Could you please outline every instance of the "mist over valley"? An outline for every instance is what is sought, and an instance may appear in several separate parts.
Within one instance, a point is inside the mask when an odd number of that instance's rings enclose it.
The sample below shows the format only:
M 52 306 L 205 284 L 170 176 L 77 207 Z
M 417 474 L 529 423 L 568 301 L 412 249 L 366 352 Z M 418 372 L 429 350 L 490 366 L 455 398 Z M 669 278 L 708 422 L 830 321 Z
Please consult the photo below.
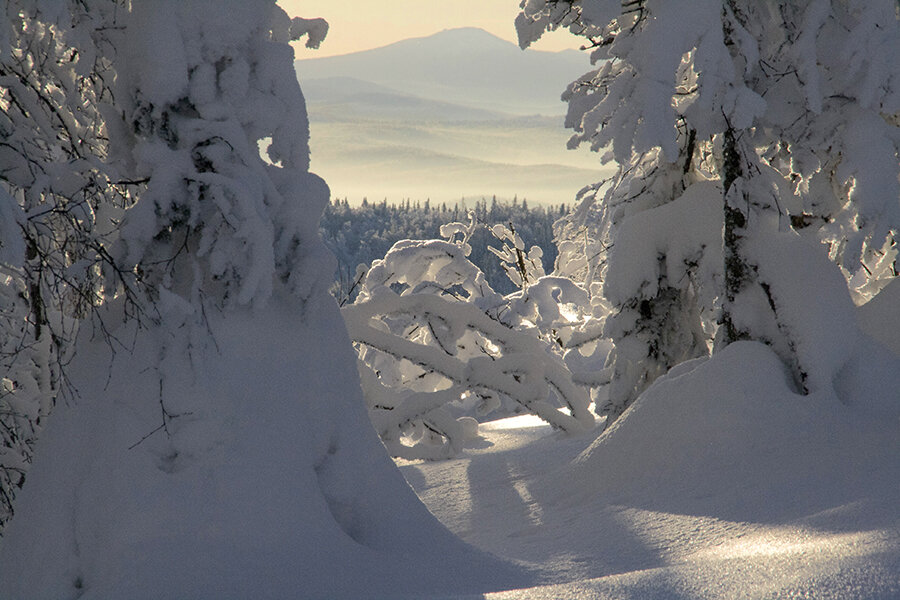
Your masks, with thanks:
M 598 155 L 584 149 L 566 150 L 569 133 L 563 126 L 566 104 L 559 99 L 567 83 L 591 68 L 586 56 L 575 51 L 551 52 L 525 51 L 482 30 L 469 28 L 445 31 L 428 37 L 406 40 L 382 48 L 340 56 L 299 60 L 295 64 L 307 101 L 310 120 L 312 170 L 327 179 L 334 197 L 347 198 L 356 205 L 363 200 L 398 202 L 407 198 L 447 202 L 479 197 L 524 198 L 537 203 L 571 203 L 578 189 L 603 177 L 608 170 L 600 164 Z

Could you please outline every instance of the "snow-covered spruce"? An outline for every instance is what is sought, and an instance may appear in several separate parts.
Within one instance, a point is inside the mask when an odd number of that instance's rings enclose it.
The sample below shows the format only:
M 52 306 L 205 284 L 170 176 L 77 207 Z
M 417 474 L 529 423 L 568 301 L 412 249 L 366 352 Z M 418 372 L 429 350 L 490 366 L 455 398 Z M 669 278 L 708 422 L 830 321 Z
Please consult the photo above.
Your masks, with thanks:
M 614 342 L 607 367 L 610 371 L 610 386 L 607 403 L 598 407 L 598 413 L 606 416 L 608 426 L 658 377 L 682 362 L 709 354 L 708 337 L 700 310 L 711 311 L 715 298 L 707 293 L 721 282 L 721 235 L 722 227 L 721 188 L 712 182 L 699 182 L 661 206 L 634 214 L 615 225 L 605 274 L 604 293 L 616 310 L 606 318 L 605 333 Z
M 118 137 L 118 150 L 134 158 L 133 177 L 149 180 L 140 202 L 125 214 L 115 255 L 124 265 L 140 264 L 141 279 L 152 297 L 163 289 L 198 307 L 204 295 L 224 306 L 264 304 L 272 293 L 274 281 L 281 281 L 300 297 L 307 295 L 333 264 L 317 237 L 317 220 L 328 198 L 327 185 L 309 172 L 308 126 L 303 95 L 294 80 L 274 66 L 289 59 L 291 36 L 308 33 L 311 23 L 291 21 L 283 12 L 260 8 L 254 2 L 239 11 L 246 24 L 226 12 L 202 16 L 202 4 L 190 4 L 177 12 L 159 10 L 156 6 L 137 4 L 132 8 L 130 34 L 121 49 L 124 55 L 120 68 L 121 106 L 128 132 Z
M 820 379 L 824 366 L 797 349 L 810 344 L 791 320 L 798 313 L 784 305 L 783 298 L 799 299 L 800 294 L 782 292 L 780 302 L 772 289 L 788 282 L 767 280 L 779 267 L 760 263 L 776 257 L 754 255 L 754 248 L 779 232 L 810 227 L 829 243 L 831 256 L 849 269 L 844 272 L 865 295 L 881 287 L 873 278 L 893 277 L 896 269 L 878 253 L 896 256 L 891 244 L 900 222 L 900 203 L 897 114 L 900 110 L 900 67 L 881 58 L 895 54 L 900 38 L 900 23 L 895 3 L 885 0 L 868 3 L 839 0 L 764 4 L 737 1 L 667 2 L 648 0 L 624 4 L 602 0 L 580 2 L 528 0 L 516 24 L 524 47 L 550 29 L 565 27 L 586 38 L 598 68 L 574 82 L 564 96 L 569 102 L 567 125 L 575 130 L 570 145 L 587 144 L 619 163 L 619 172 L 599 212 L 613 224 L 606 239 L 603 225 L 593 228 L 602 251 L 615 246 L 617 223 L 626 223 L 634 210 L 659 210 L 652 194 L 614 185 L 631 177 L 640 178 L 652 172 L 650 158 L 659 153 L 672 165 L 684 165 L 684 177 L 720 180 L 724 194 L 723 279 L 714 289 L 698 289 L 701 297 L 713 297 L 722 309 L 717 337 L 723 345 L 746 337 L 768 342 L 791 367 L 798 386 L 806 389 L 808 378 Z M 590 218 L 599 186 L 593 187 L 575 216 Z M 656 285 L 659 267 L 651 262 L 640 278 Z M 568 241 L 575 242 L 583 230 L 569 226 Z M 635 207 L 630 210 L 616 202 L 616 191 Z M 607 281 L 603 294 L 622 296 Z M 649 344 L 634 355 L 655 355 Z M 825 288 L 805 291 L 812 296 L 827 293 Z M 858 144 L 864 131 L 872 146 Z M 673 339 L 693 340 L 686 330 Z
M 468 225 L 453 223 L 442 227 L 442 233 L 450 239 L 461 236 L 456 242 L 437 240 L 398 242 L 382 260 L 375 261 L 363 280 L 358 300 L 342 310 L 350 337 L 360 345 L 360 372 L 373 423 L 392 455 L 407 458 L 445 458 L 457 454 L 477 430 L 477 422 L 463 407 L 474 403 L 474 416 L 483 416 L 505 406 L 505 412 L 527 411 L 570 433 L 585 431 L 593 425 L 587 390 L 574 382 L 573 375 L 561 357 L 560 332 L 575 326 L 577 307 L 586 304 L 588 295 L 569 280 L 553 277 L 540 277 L 532 261 L 539 258 L 536 250 L 524 253 L 521 240 L 509 227 L 497 228 L 498 239 L 510 242 L 496 254 L 507 261 L 507 271 L 524 289 L 504 298 L 488 286 L 481 271 L 468 260 L 468 239 L 477 225 L 473 219 Z
M 10 598 L 223 598 L 347 597 L 484 592 L 521 583 L 522 570 L 468 548 L 442 528 L 405 484 L 369 424 L 356 373 L 354 355 L 335 304 L 326 291 L 332 263 L 316 234 L 316 221 L 328 197 L 327 185 L 308 171 L 308 137 L 304 102 L 293 71 L 289 17 L 267 0 L 166 0 L 121 7 L 114 53 L 115 102 L 102 115 L 115 152 L 129 168 L 129 179 L 146 179 L 146 190 L 137 189 L 122 221 L 121 240 L 108 250 L 120 267 L 140 277 L 142 319 L 124 320 L 124 296 L 104 298 L 95 330 L 83 323 L 68 373 L 81 398 L 58 408 L 43 431 L 35 460 L 0 548 L 0 589 Z M 100 332 L 123 342 L 113 353 Z M 257 148 L 262 140 L 271 140 L 264 160 Z M 302 21 L 294 33 L 313 31 Z

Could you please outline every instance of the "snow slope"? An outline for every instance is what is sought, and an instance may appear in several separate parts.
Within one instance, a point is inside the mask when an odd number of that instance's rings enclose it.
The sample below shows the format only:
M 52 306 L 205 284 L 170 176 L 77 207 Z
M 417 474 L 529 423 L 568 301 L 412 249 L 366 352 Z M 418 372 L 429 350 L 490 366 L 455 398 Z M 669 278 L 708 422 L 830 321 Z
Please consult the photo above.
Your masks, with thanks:
M 403 464 L 404 474 L 439 518 L 465 540 L 498 554 L 542 565 L 550 585 L 492 594 L 488 598 L 767 598 L 771 597 L 900 598 L 900 412 L 896 395 L 891 416 L 882 411 L 887 402 L 866 403 L 858 395 L 848 407 L 826 392 L 804 397 L 794 393 L 783 365 L 766 346 L 746 342 L 732 345 L 713 358 L 684 365 L 657 382 L 600 439 L 559 439 L 541 426 L 522 428 L 508 421 L 482 426 L 486 442 L 459 460 L 434 464 Z M 881 370 L 883 389 L 900 389 L 900 370 Z M 863 406 L 882 406 L 877 412 Z

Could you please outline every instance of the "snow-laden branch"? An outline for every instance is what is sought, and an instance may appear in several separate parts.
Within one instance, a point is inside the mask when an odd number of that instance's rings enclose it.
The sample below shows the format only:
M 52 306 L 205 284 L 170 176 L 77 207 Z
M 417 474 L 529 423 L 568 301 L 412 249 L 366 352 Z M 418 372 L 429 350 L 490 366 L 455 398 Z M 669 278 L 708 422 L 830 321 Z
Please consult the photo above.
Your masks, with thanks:
M 450 301 L 430 295 L 401 296 L 387 292 L 364 302 L 346 307 L 342 311 L 351 339 L 446 377 L 462 390 L 488 390 L 511 397 L 529 411 L 562 430 L 571 433 L 583 432 L 593 424 L 593 417 L 588 410 L 589 399 L 587 393 L 572 382 L 572 375 L 558 358 L 548 353 L 540 340 L 526 333 L 511 329 L 490 318 L 473 305 Z M 449 327 L 445 339 L 457 344 L 467 330 L 478 332 L 498 348 L 497 356 L 485 355 L 465 360 L 434 347 L 410 341 L 372 325 L 372 320 L 381 317 L 395 317 L 400 315 L 423 319 L 438 319 Z M 547 399 L 556 394 L 571 414 L 558 410 Z M 447 401 L 460 398 L 448 398 L 444 392 L 440 392 Z
M 351 338 L 360 348 L 360 372 L 373 423 L 392 454 L 408 458 L 441 458 L 454 455 L 475 432 L 478 424 L 465 414 L 474 408 L 474 414 L 485 415 L 503 406 L 510 412 L 530 412 L 568 434 L 586 431 L 595 421 L 588 409 L 591 377 L 575 377 L 564 359 L 565 343 L 582 324 L 588 297 L 584 290 L 566 278 L 543 276 L 543 269 L 535 267 L 540 250 L 533 248 L 527 253 L 513 229 L 498 225 L 493 232 L 505 246 L 496 253 L 518 279 L 521 290 L 503 298 L 486 283 L 483 272 L 468 260 L 469 247 L 466 241 L 477 223 L 452 224 L 441 231 L 448 237 L 463 236 L 455 242 L 439 240 L 400 241 L 368 271 L 355 304 L 341 309 Z M 579 366 L 587 366 L 590 361 L 580 360 Z

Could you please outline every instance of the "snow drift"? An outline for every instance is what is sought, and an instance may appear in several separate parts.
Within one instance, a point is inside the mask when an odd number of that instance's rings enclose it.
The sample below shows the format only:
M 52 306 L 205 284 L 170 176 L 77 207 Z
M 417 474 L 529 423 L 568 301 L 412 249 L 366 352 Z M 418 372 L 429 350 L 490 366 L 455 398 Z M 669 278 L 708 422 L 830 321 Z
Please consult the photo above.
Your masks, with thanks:
M 855 380 L 860 372 L 846 371 L 836 384 L 851 394 L 843 403 L 831 389 L 804 395 L 796 393 L 789 371 L 768 346 L 754 342 L 738 342 L 708 359 L 698 359 L 675 368 L 646 391 L 614 425 L 578 458 L 565 475 L 567 486 L 551 480 L 573 504 L 597 493 L 612 502 L 682 514 L 709 515 L 736 521 L 779 522 L 842 507 L 857 512 L 852 503 L 874 489 L 879 497 L 896 495 L 900 471 L 900 461 L 889 459 L 900 455 L 900 437 L 897 433 L 900 404 L 894 392 L 891 398 L 882 397 L 900 388 L 900 365 L 868 373 L 880 379 L 868 386 Z

